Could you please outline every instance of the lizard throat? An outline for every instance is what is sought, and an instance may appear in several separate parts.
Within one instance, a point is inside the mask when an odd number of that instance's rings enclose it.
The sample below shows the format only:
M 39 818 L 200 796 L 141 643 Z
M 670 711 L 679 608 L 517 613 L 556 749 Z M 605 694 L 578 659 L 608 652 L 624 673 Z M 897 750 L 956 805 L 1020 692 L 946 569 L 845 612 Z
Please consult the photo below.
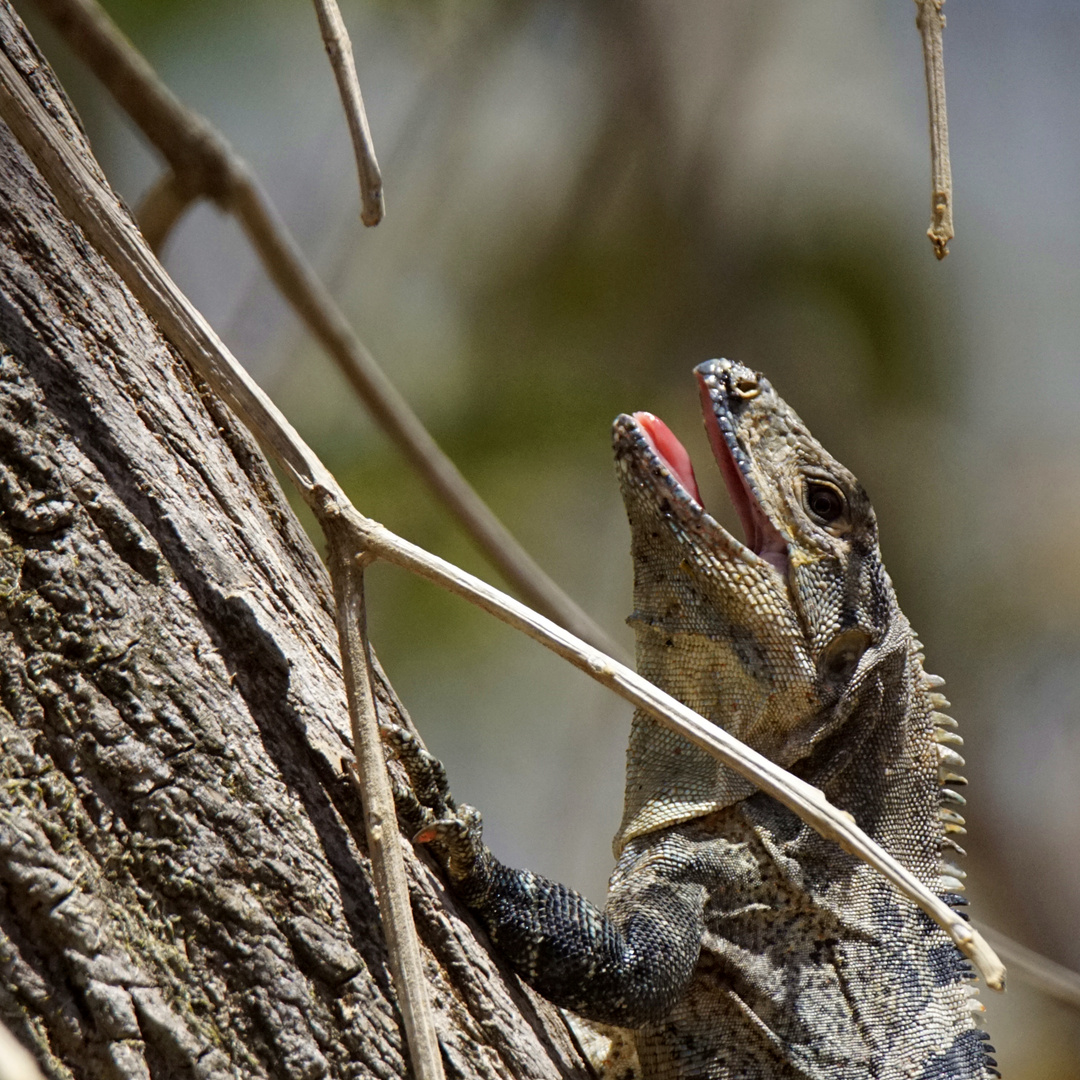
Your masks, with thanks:
M 703 387 L 704 418 L 712 449 L 730 497 L 742 525 L 746 547 L 786 576 L 788 568 L 787 543 L 762 510 L 752 487 L 736 461 L 732 447 L 721 431 L 708 394 Z M 665 423 L 653 414 L 646 412 L 635 412 L 633 418 L 653 453 L 699 508 L 704 509 L 689 453 Z

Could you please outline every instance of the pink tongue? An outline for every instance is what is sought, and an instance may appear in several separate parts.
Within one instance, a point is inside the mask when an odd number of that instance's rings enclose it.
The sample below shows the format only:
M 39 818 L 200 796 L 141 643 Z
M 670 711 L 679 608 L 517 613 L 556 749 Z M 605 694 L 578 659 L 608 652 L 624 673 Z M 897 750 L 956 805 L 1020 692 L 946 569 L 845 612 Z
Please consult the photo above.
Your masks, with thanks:
M 635 412 L 633 418 L 651 443 L 653 449 L 670 471 L 698 504 L 702 503 L 689 454 L 664 422 L 650 412 Z

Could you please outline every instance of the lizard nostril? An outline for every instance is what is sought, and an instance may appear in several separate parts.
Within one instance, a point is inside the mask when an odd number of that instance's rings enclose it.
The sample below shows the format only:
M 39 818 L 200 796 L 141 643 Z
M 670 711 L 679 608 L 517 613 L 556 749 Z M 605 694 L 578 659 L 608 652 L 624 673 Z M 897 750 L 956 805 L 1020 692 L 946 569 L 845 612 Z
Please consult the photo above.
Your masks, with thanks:
M 735 381 L 732 389 L 735 394 L 746 399 L 750 399 L 756 397 L 760 392 L 760 387 L 756 378 L 751 376 L 741 376 Z

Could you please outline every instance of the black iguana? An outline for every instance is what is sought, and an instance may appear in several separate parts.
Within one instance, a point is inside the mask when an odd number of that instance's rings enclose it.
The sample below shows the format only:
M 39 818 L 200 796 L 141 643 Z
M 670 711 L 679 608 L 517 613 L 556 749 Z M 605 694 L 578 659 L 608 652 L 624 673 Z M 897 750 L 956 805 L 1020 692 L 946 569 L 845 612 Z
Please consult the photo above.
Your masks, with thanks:
M 477 811 L 453 803 L 441 767 L 402 731 L 389 734 L 417 795 L 399 792 L 401 804 L 445 868 L 454 891 L 482 921 L 494 943 L 525 980 L 549 999 L 592 1020 L 632 1029 L 645 1080 L 712 1078 L 848 1080 L 980 1080 L 1000 1074 L 972 1014 L 979 1009 L 969 967 L 938 927 L 882 878 L 710 756 L 638 711 L 629 743 L 624 818 L 614 844 L 617 861 L 603 912 L 566 887 L 499 863 L 482 842 Z M 615 457 L 631 528 L 638 668 L 657 685 L 814 785 L 950 904 L 961 905 L 962 873 L 949 863 L 961 826 L 956 723 L 942 713 L 941 679 L 924 673 L 921 646 L 899 608 L 879 553 L 875 515 L 857 479 L 825 451 L 764 377 L 737 363 L 716 359 L 696 368 L 709 440 L 746 535 L 741 544 L 704 512 L 687 453 L 662 422 L 648 413 L 619 416 L 614 425 Z

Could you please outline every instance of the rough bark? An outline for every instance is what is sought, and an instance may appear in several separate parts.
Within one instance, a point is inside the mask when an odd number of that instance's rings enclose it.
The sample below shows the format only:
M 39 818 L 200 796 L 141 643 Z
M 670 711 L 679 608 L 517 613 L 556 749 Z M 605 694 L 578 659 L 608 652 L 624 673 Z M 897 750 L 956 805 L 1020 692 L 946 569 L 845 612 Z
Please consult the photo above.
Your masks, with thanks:
M 187 1076 L 400 1076 L 408 1073 L 369 873 L 360 807 L 340 768 L 351 750 L 327 576 L 252 440 L 194 378 L 54 198 L 6 126 L 0 124 L 0 993 L 0 1016 L 51 1076 L 134 1078 Z M 559 1016 L 502 970 L 451 905 L 438 880 L 408 848 L 413 900 L 448 1076 L 549 1077 L 584 1073 Z M 90 153 L 70 106 L 8 4 L 0 1 L 0 46 L 83 154 Z M 379 710 L 401 710 L 384 679 L 378 685 Z

